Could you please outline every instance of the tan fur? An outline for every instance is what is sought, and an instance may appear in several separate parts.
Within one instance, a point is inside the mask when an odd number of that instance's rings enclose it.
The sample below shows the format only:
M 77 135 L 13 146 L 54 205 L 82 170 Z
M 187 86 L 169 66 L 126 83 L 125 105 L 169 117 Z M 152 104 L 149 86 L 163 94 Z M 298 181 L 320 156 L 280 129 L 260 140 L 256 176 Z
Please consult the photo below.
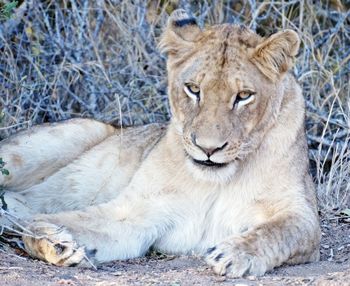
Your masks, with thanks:
M 168 54 L 168 87 L 172 118 L 167 128 L 157 124 L 120 130 L 91 120 L 69 121 L 53 126 L 39 127 L 1 143 L 0 154 L 9 160 L 9 168 L 13 175 L 1 182 L 8 191 L 5 195 L 10 211 L 24 218 L 32 216 L 29 227 L 37 237 L 23 236 L 26 248 L 31 255 L 57 265 L 89 265 L 87 258 L 95 263 L 142 256 L 152 247 L 168 253 L 185 254 L 200 253 L 217 274 L 237 277 L 247 274 L 260 275 L 284 263 L 294 264 L 317 260 L 320 235 L 314 188 L 308 172 L 308 158 L 304 127 L 304 103 L 300 88 L 293 76 L 288 73 L 299 45 L 298 34 L 289 30 L 277 33 L 265 40 L 247 28 L 231 25 L 218 25 L 201 30 L 185 12 L 181 10 L 172 14 L 160 42 L 160 49 Z M 246 101 L 237 99 L 247 89 L 254 92 Z M 200 90 L 199 96 L 189 93 L 188 83 Z M 25 149 L 26 142 L 32 143 Z

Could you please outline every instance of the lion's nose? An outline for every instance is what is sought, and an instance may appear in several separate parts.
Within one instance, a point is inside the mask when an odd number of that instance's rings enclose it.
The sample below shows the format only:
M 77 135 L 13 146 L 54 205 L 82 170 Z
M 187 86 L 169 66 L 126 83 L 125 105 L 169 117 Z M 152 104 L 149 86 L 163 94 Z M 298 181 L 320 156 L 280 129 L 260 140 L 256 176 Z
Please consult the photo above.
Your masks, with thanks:
M 195 134 L 193 133 L 191 133 L 191 137 L 192 143 L 204 152 L 208 157 L 208 158 L 216 152 L 221 150 L 225 148 L 226 147 L 228 143 L 227 142 L 217 141 L 213 139 L 205 139 L 197 138 Z

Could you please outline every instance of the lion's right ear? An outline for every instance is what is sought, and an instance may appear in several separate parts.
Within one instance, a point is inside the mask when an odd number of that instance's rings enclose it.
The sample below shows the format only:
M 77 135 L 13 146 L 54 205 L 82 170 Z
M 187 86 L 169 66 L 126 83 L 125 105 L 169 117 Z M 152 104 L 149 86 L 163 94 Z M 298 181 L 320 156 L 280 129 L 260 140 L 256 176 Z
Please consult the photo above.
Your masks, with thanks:
M 166 28 L 162 35 L 158 46 L 161 52 L 166 53 L 169 55 L 176 54 L 182 51 L 185 51 L 192 47 L 195 42 L 200 38 L 202 32 L 197 23 L 196 19 L 190 16 L 186 11 L 182 9 L 177 10 L 173 11 L 168 20 Z
M 277 80 L 280 76 L 284 74 L 292 67 L 294 63 L 294 59 L 298 52 L 300 44 L 300 40 L 298 35 L 295 31 L 291 30 L 286 30 L 274 34 L 265 40 L 255 48 L 254 52 L 250 60 L 260 69 L 260 71 L 273 81 Z

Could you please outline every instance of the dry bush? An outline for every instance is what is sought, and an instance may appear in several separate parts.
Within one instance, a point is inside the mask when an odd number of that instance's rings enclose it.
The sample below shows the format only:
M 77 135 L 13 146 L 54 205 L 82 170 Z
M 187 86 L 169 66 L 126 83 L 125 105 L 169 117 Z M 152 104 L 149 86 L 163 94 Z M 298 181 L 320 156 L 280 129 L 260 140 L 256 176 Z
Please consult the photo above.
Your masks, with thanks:
M 2 111 L 1 139 L 16 131 L 37 123 L 56 121 L 77 116 L 90 117 L 120 125 L 130 125 L 164 121 L 170 117 L 166 96 L 165 60 L 156 49 L 157 38 L 169 12 L 181 6 L 198 16 L 200 25 L 225 22 L 243 23 L 264 36 L 280 29 L 291 28 L 299 33 L 302 43 L 294 73 L 302 85 L 307 103 L 307 121 L 306 126 L 310 151 L 310 160 L 322 212 L 327 213 L 350 206 L 350 181 L 349 130 L 350 88 L 349 84 L 350 70 L 350 1 L 217 1 L 213 0 L 193 1 L 158 0 L 153 1 L 127 0 L 72 0 L 46 1 L 20 1 L 11 19 L 0 17 L 0 107 Z

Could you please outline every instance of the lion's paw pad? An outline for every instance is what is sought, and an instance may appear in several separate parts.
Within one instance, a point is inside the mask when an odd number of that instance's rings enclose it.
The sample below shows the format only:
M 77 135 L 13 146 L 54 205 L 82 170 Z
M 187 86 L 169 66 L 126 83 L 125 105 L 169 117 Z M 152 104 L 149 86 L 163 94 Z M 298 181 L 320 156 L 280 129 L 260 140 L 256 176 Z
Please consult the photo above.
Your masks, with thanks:
M 72 235 L 65 228 L 46 222 L 36 222 L 29 226 L 29 230 L 33 233 L 33 236 L 25 235 L 23 237 L 25 248 L 31 256 L 41 259 L 55 265 L 62 266 L 70 266 L 83 264 L 86 257 L 85 247 L 79 246 L 74 240 Z
M 266 270 L 266 264 L 255 256 L 250 254 L 240 246 L 230 242 L 223 242 L 214 247 L 208 249 L 205 258 L 207 264 L 211 266 L 213 270 L 216 274 L 223 275 L 234 278 L 241 277 L 248 274 L 257 275 L 263 275 Z

